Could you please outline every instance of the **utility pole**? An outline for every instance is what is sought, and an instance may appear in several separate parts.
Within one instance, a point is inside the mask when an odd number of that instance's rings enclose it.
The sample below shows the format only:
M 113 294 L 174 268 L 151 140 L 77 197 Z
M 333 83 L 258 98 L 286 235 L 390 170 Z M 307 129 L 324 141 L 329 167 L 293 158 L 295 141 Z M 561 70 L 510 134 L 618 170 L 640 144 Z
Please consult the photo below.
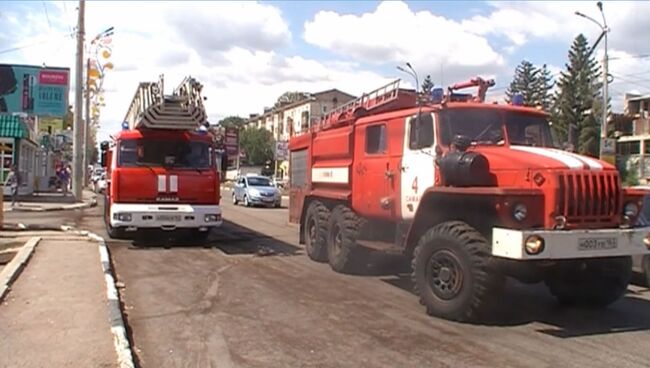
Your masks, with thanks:
M 77 34 L 77 53 L 76 57 L 75 90 L 74 135 L 73 150 L 73 169 L 72 174 L 73 181 L 72 191 L 77 201 L 82 201 L 83 157 L 83 152 L 84 148 L 83 139 L 83 124 L 82 120 L 83 108 L 83 56 L 85 0 L 79 0 Z
M 83 132 L 84 132 L 83 137 L 84 144 L 83 155 L 83 184 L 84 186 L 88 185 L 88 169 L 87 169 L 89 161 L 88 156 L 89 137 L 90 119 L 90 78 L 89 74 L 91 62 L 90 57 L 87 60 L 86 72 L 85 95 L 85 122 Z
M 597 6 L 601 14 L 602 20 L 602 24 L 593 18 L 577 11 L 576 10 L 575 14 L 588 20 L 594 23 L 601 29 L 601 33 L 591 49 L 588 56 L 594 51 L 600 40 L 604 38 L 603 75 L 602 73 L 603 81 L 603 94 L 602 119 L 600 133 L 599 158 L 603 159 L 604 154 L 603 150 L 607 136 L 608 99 L 608 34 L 610 30 L 607 25 L 605 16 L 603 10 L 603 5 L 601 1 L 597 2 Z

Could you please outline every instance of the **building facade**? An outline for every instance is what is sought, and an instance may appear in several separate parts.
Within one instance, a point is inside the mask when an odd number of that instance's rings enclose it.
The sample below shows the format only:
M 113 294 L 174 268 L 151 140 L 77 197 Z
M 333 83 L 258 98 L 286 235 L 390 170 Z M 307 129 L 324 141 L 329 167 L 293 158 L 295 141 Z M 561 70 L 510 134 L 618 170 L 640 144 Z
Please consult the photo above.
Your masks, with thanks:
M 291 136 L 305 132 L 318 122 L 324 114 L 342 105 L 355 99 L 356 97 L 336 89 L 331 89 L 321 92 L 304 94 L 302 98 L 293 102 L 280 104 L 272 108 L 265 108 L 261 115 L 251 114 L 246 125 L 247 128 L 263 128 L 271 132 L 277 144 L 286 144 Z M 276 176 L 282 180 L 287 180 L 289 169 L 289 164 L 288 157 L 280 157 L 276 161 Z
M 625 94 L 624 99 L 624 114 L 628 117 L 632 119 L 632 125 L 629 134 L 619 137 L 617 141 L 616 148 L 617 163 L 619 167 L 623 167 L 629 171 L 636 171 L 640 184 L 650 184 L 650 95 L 641 95 Z

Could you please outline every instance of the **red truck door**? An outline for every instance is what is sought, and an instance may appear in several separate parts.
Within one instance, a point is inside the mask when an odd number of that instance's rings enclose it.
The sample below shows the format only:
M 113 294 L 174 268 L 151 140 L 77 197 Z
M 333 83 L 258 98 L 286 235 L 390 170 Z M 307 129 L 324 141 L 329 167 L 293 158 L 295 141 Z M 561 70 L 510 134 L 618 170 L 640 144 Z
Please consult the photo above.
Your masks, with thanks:
M 360 214 L 368 217 L 390 219 L 394 213 L 394 196 L 392 195 L 395 178 L 391 176 L 396 171 L 391 166 L 389 143 L 389 122 L 374 122 L 369 124 L 357 127 L 355 134 L 355 147 L 353 173 L 353 207 Z

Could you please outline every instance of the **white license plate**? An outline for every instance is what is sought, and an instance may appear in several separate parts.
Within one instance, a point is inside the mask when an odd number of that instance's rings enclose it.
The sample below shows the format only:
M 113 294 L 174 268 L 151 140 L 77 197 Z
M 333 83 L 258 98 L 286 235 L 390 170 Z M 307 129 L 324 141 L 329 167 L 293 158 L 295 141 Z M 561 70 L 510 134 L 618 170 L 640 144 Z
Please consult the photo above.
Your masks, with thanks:
M 598 238 L 580 238 L 578 242 L 578 251 L 592 251 L 607 250 L 616 249 L 618 246 L 616 237 L 602 237 Z
M 263 201 L 266 202 L 273 202 L 274 199 L 272 198 L 264 198 Z
M 181 220 L 181 216 L 179 215 L 172 215 L 162 214 L 156 216 L 156 220 L 159 221 L 178 222 Z

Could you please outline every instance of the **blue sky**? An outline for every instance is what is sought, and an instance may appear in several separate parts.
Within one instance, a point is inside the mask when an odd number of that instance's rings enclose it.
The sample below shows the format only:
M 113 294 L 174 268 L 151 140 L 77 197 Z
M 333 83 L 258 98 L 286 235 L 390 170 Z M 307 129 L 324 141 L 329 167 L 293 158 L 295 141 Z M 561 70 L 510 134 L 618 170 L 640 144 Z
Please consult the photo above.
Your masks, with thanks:
M 495 78 L 497 85 L 488 98 L 500 100 L 516 66 L 523 58 L 538 65 L 547 64 L 555 74 L 563 68 L 571 41 L 581 31 L 592 42 L 600 32 L 595 25 L 573 14 L 577 9 L 600 20 L 595 2 L 491 2 L 469 1 L 456 2 L 434 1 L 397 2 L 361 1 L 280 1 L 234 3 L 218 2 L 107 2 L 87 1 L 86 26 L 89 35 L 94 35 L 110 26 L 115 27 L 111 60 L 116 67 L 105 76 L 105 105 L 101 110 L 101 139 L 117 130 L 138 82 L 156 80 L 163 72 L 169 89 L 189 73 L 204 83 L 210 120 L 215 121 L 225 116 L 260 112 L 286 90 L 316 92 L 334 87 L 358 95 L 397 78 L 410 87 L 414 82 L 396 70 L 395 66 L 410 61 L 422 77 L 429 73 L 438 85 L 442 65 L 445 85 L 478 75 Z M 0 52 L 2 62 L 74 67 L 74 40 L 69 34 L 76 21 L 76 2 L 0 2 Z M 605 2 L 604 7 L 611 30 L 609 52 L 615 58 L 610 65 L 615 81 L 611 86 L 615 110 L 621 110 L 623 92 L 650 93 L 650 81 L 643 73 L 650 70 L 650 59 L 634 56 L 650 52 L 642 36 L 650 31 L 650 23 L 645 19 L 650 2 Z M 596 55 L 603 55 L 601 46 Z

